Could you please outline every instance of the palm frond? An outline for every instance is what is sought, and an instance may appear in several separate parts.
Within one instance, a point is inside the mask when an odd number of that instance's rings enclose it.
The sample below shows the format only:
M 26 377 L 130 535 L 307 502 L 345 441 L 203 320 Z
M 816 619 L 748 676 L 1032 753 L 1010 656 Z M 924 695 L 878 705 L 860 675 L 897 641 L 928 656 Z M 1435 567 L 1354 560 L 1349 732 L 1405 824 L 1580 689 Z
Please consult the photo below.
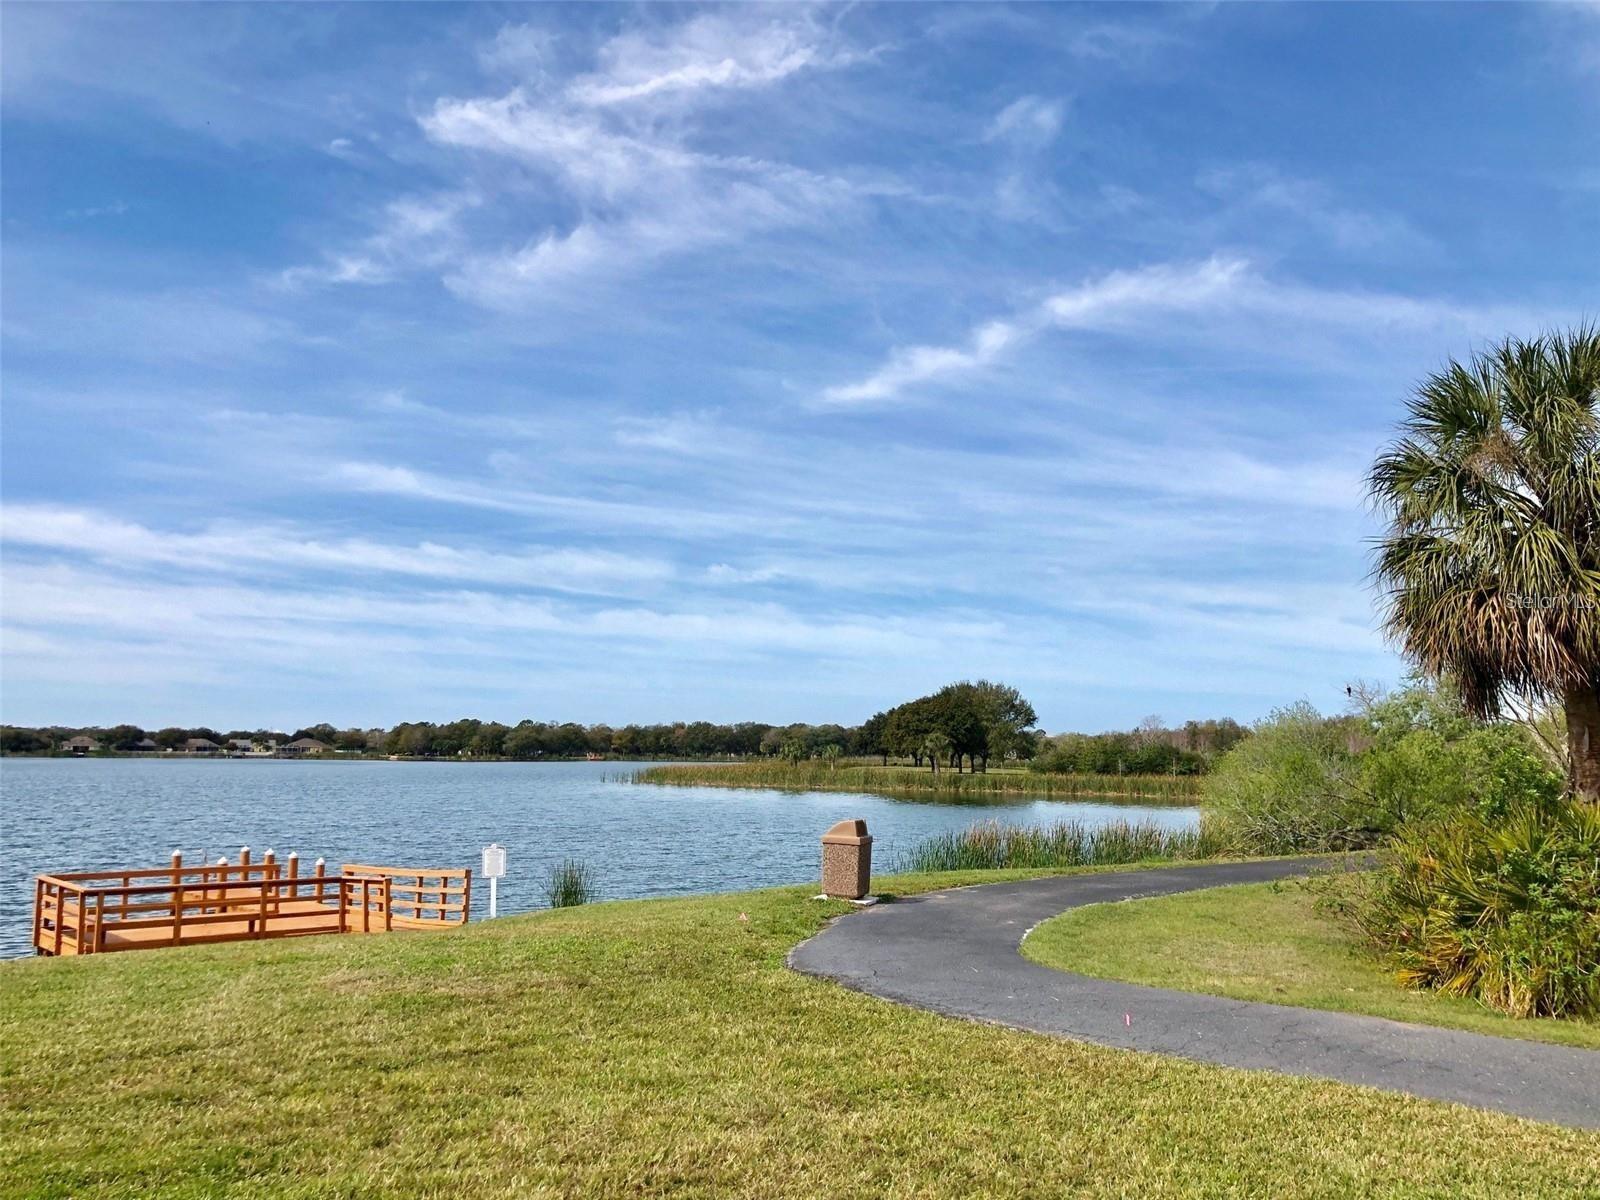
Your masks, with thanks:
M 1428 671 L 1457 678 L 1467 703 L 1483 716 L 1495 714 L 1504 695 L 1547 696 L 1600 679 L 1600 330 L 1583 327 L 1526 341 L 1510 339 L 1464 364 L 1453 362 L 1417 386 L 1396 440 L 1377 457 L 1369 476 L 1370 496 L 1389 524 L 1377 544 L 1374 574 L 1384 597 L 1386 631 Z

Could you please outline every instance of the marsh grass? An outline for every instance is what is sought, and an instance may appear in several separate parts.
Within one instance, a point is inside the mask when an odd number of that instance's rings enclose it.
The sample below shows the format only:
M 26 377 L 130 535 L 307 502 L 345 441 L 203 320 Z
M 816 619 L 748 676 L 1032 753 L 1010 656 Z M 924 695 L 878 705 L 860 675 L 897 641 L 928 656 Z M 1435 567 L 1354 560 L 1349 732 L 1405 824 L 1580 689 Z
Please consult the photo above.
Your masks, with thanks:
M 1173 830 L 1148 821 L 1118 821 L 1092 825 L 1070 820 L 1045 826 L 1019 826 L 990 821 L 927 838 L 907 852 L 896 869 L 917 872 L 961 870 L 1032 869 L 1096 866 L 1204 858 L 1216 851 L 1202 830 Z
M 725 764 L 684 764 L 649 767 L 632 772 L 628 779 L 635 784 L 760 788 L 812 791 L 844 791 L 901 795 L 934 794 L 954 797 L 1020 795 L 1067 799 L 1075 798 L 1125 800 L 1146 804 L 1195 805 L 1200 787 L 1197 776 L 1053 774 L 1006 770 L 975 774 L 943 769 L 937 772 L 909 767 L 884 767 L 863 764 L 835 765 L 819 761 L 794 763 L 757 761 Z
M 596 891 L 591 871 L 587 865 L 579 860 L 568 858 L 550 868 L 545 887 L 545 897 L 550 908 L 560 908 L 580 906 L 594 900 Z

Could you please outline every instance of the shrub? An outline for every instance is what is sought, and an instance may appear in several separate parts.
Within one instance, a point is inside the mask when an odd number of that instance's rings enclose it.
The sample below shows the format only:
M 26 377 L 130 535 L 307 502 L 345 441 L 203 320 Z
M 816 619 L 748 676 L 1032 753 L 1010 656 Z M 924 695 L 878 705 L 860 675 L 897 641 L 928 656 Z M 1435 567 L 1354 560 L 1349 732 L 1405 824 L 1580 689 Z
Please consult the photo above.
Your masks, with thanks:
M 1600 1012 L 1600 807 L 1568 799 L 1518 805 L 1498 820 L 1471 812 L 1405 829 L 1386 847 L 1378 870 L 1333 904 L 1376 948 L 1404 986 L 1472 997 L 1512 1016 L 1574 1016 Z
M 1151 822 L 1116 821 L 1092 826 L 1074 820 L 1046 826 L 1010 826 L 991 821 L 925 839 L 900 859 L 899 871 L 943 871 L 972 869 L 1039 868 L 1126 864 L 1152 860 L 1204 858 L 1209 848 L 1201 833 L 1191 829 L 1170 829 Z
M 1563 792 L 1563 777 L 1540 758 L 1526 729 L 1520 725 L 1482 723 L 1464 713 L 1454 687 L 1417 682 L 1368 708 L 1362 718 L 1362 737 L 1369 744 L 1361 757 L 1361 787 L 1379 801 L 1392 823 L 1432 817 L 1473 808 L 1488 819 L 1500 818 L 1524 803 L 1542 804 L 1554 801 Z
M 1209 832 L 1237 852 L 1269 854 L 1335 851 L 1373 847 L 1407 822 L 1426 821 L 1470 810 L 1492 820 L 1524 805 L 1550 804 L 1560 794 L 1563 780 L 1536 755 L 1526 731 L 1515 725 L 1481 723 L 1466 715 L 1452 689 L 1416 682 L 1350 716 L 1326 719 L 1307 703 L 1277 710 L 1248 738 L 1224 756 L 1201 786 Z
M 581 861 L 568 858 L 551 868 L 545 887 L 545 896 L 549 907 L 556 908 L 582 905 L 591 901 L 596 893 L 589 867 Z
M 1254 734 L 1225 754 L 1201 785 L 1208 833 L 1242 852 L 1269 854 L 1340 850 L 1370 845 L 1383 831 L 1357 782 L 1360 773 L 1351 746 L 1353 730 L 1350 723 L 1326 720 L 1308 703 L 1303 702 L 1275 711 L 1256 727 Z

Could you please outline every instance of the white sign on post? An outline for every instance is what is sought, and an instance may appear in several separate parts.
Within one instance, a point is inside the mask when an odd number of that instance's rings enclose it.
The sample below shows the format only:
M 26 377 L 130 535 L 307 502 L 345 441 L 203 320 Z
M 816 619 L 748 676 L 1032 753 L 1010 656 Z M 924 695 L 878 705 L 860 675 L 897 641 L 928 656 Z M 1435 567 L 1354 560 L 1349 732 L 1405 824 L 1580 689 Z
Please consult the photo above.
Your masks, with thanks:
M 490 886 L 489 909 L 489 918 L 497 917 L 497 884 L 500 877 L 504 876 L 506 869 L 506 849 L 495 842 L 482 850 L 482 873 L 489 881 Z

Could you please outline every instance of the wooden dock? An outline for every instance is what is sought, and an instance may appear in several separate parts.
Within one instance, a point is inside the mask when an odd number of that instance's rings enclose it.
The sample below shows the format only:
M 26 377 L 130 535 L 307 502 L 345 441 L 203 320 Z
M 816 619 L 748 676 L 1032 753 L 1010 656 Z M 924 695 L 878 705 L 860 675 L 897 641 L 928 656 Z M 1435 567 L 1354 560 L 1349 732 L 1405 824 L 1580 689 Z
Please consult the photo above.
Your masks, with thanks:
M 39 875 L 36 881 L 32 934 L 35 951 L 48 955 L 77 955 L 272 938 L 458 927 L 468 921 L 472 871 L 461 868 L 425 868 L 343 864 L 337 874 L 328 874 L 320 858 L 310 874 L 301 874 L 296 854 L 280 864 L 271 850 L 256 864 L 244 848 L 235 864 L 223 859 L 212 865 L 185 866 L 177 851 L 167 867 Z

